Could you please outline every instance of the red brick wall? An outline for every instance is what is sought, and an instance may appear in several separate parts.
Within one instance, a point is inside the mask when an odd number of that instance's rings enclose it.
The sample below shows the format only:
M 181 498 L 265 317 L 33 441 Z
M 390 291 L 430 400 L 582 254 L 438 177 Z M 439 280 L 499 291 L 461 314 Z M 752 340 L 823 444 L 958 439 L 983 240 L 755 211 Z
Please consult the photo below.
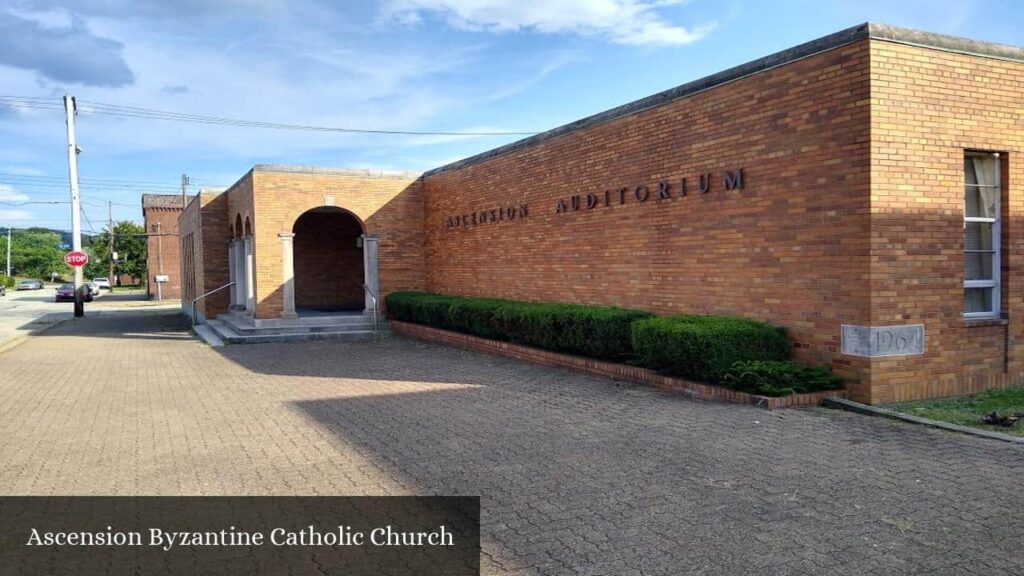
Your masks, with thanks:
M 282 310 L 280 233 L 291 233 L 297 219 L 308 210 L 331 204 L 352 212 L 380 242 L 381 292 L 423 289 L 442 293 L 614 305 L 671 313 L 727 314 L 766 320 L 790 328 L 799 361 L 829 364 L 848 379 L 852 399 L 876 403 L 962 393 L 1024 381 L 1024 289 L 1015 277 L 1024 266 L 1024 199 L 1020 198 L 1024 67 L 1018 63 L 910 46 L 882 40 L 859 40 L 654 107 L 421 179 L 256 167 L 226 195 L 226 229 L 236 217 L 249 220 L 255 237 L 257 318 L 277 318 Z M 1003 160 L 1003 321 L 972 322 L 963 320 L 963 151 L 999 151 Z M 840 354 L 842 324 L 870 326 L 925 324 L 925 354 L 871 359 Z M 343 259 L 296 238 L 296 272 L 326 286 L 342 282 L 314 264 Z M 726 190 L 723 174 L 742 169 L 744 186 Z M 299 306 L 331 296 L 326 292 L 299 296 Z M 350 232 L 324 222 L 320 228 L 347 237 Z M 701 174 L 711 175 L 706 193 L 697 185 Z
M 178 230 L 178 218 L 182 211 L 180 208 L 146 208 L 143 215 L 147 234 L 152 235 L 147 238 L 147 293 L 149 297 L 155 299 L 158 293 L 156 276 L 161 273 L 169 276 L 169 282 L 163 283 L 159 291 L 163 299 L 180 299 L 181 293 L 180 260 Z M 154 236 L 158 233 L 164 236 Z
M 295 281 L 295 303 L 298 308 L 337 309 L 353 309 L 362 310 L 364 306 L 364 292 L 362 285 L 364 278 L 363 250 L 357 245 L 357 239 L 363 234 L 361 224 L 352 215 L 340 210 L 324 213 L 307 213 L 299 218 L 294 225 L 293 258 Z
M 204 281 L 202 289 L 197 296 L 223 286 L 229 282 L 228 243 L 230 239 L 229 232 L 227 204 L 228 198 L 220 194 L 202 194 L 202 234 L 204 249 L 202 258 Z M 230 290 L 223 290 L 204 299 L 204 314 L 211 318 L 227 312 L 230 301 Z
M 211 249 L 204 245 L 198 214 L 202 200 L 201 194 L 188 203 L 180 214 L 177 226 L 179 233 L 178 244 L 181 257 L 179 265 L 179 275 L 181 279 L 182 291 L 181 302 L 182 310 L 191 313 L 191 301 L 196 295 L 199 288 L 204 285 L 203 262 L 203 255 Z M 205 314 L 204 303 L 200 302 L 197 308 L 200 313 Z
M 256 318 L 278 318 L 283 307 L 281 246 L 278 233 L 292 233 L 295 222 L 304 213 L 332 202 L 334 206 L 352 212 L 364 225 L 367 233 L 379 236 L 379 283 L 382 296 L 395 290 L 420 290 L 424 289 L 423 228 L 423 202 L 420 181 L 412 177 L 392 177 L 387 175 L 304 172 L 300 169 L 285 171 L 257 168 L 251 173 L 253 193 L 256 266 L 255 274 Z
M 796 342 L 799 360 L 828 363 L 853 381 L 854 395 L 866 399 L 869 361 L 839 354 L 841 324 L 867 324 L 870 319 L 869 243 L 869 43 L 862 40 L 651 109 L 461 168 L 425 178 L 426 289 L 451 294 L 502 297 L 534 301 L 566 301 L 640 308 L 663 314 L 682 313 L 728 314 L 768 320 L 788 327 Z M 448 228 L 450 216 L 527 204 L 527 218 Z M 724 171 L 743 168 L 744 188 L 726 191 L 721 178 Z M 696 178 L 699 173 L 712 173 L 711 191 L 699 193 Z M 650 198 L 642 204 L 633 196 L 636 186 L 648 186 Z M 658 199 L 658 182 L 670 182 L 670 199 Z M 599 205 L 587 210 L 585 194 L 595 193 Z M 570 197 L 582 194 L 580 209 L 572 210 Z M 679 196 L 678 182 L 687 178 L 687 196 Z M 560 198 L 570 206 L 567 213 L 555 212 Z M 617 201 L 619 188 L 627 188 L 623 205 Z M 611 206 L 605 206 L 604 191 L 610 191 Z
M 183 280 L 182 309 L 190 309 L 193 298 L 224 285 L 229 281 L 227 254 L 228 232 L 228 196 L 224 194 L 203 193 L 189 203 L 179 219 L 180 237 L 177 241 L 182 253 L 179 275 Z M 198 313 L 209 319 L 227 311 L 230 296 L 228 291 L 223 291 L 199 301 L 196 307 Z M 184 248 L 192 247 L 191 259 Z M 201 210 L 201 215 L 196 213 Z
M 871 45 L 872 79 L 872 292 L 871 317 L 874 325 L 924 323 L 927 349 L 921 356 L 875 359 L 872 368 L 872 401 L 885 402 L 958 394 L 1024 381 L 1024 285 L 1020 272 L 1024 269 L 1024 200 L 1019 191 L 1024 178 L 1024 64 L 963 55 L 875 40 Z M 1003 307 L 1008 323 L 963 320 L 963 160 L 965 149 L 1003 152 L 1003 258 L 1002 265 Z

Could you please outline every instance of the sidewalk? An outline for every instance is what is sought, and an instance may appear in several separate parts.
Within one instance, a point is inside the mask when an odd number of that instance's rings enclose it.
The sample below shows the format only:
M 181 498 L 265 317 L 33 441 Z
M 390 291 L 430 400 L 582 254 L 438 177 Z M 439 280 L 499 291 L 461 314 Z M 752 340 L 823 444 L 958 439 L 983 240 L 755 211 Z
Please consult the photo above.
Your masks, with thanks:
M 184 314 L 145 309 L 92 312 L 84 319 L 65 322 L 0 355 L 0 488 L 7 494 L 387 495 L 438 494 L 482 495 L 483 571 L 485 576 L 744 574 L 1023 574 L 1024 464 L 1020 446 L 826 409 L 806 409 L 766 412 L 756 407 L 693 401 L 622 382 L 398 337 L 372 342 L 305 342 L 208 347 L 192 337 Z

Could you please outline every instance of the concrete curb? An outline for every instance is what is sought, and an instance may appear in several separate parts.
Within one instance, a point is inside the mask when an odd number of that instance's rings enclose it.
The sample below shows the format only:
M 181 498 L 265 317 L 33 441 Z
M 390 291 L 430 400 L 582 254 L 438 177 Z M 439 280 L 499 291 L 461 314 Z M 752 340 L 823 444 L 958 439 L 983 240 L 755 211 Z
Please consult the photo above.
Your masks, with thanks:
M 38 335 L 57 326 L 75 319 L 71 314 L 63 318 L 60 318 L 25 333 L 14 336 L 6 340 L 0 342 L 0 353 L 3 353 L 21 344 L 30 337 Z M 130 307 L 132 308 L 92 309 L 88 310 L 86 317 L 109 316 L 127 313 L 131 314 L 147 312 L 152 313 L 181 313 L 177 308 Z M 38 322 L 38 318 L 32 322 Z
M 37 335 L 72 319 L 73 315 L 69 317 L 58 319 L 48 324 L 41 326 L 30 331 L 10 338 L 4 341 L 0 342 L 0 354 L 1 354 L 25 342 L 29 337 Z
M 829 398 L 821 402 L 827 407 L 859 413 L 867 415 L 887 418 L 972 435 L 990 439 L 1019 444 L 1024 444 L 1024 437 L 1018 437 L 1005 434 L 978 429 L 901 413 L 860 403 L 845 399 L 837 398 Z
M 663 390 L 683 394 L 692 399 L 747 404 L 766 409 L 809 407 L 819 405 L 823 399 L 835 396 L 845 396 L 845 390 L 831 390 L 777 397 L 768 397 L 744 393 L 718 386 L 695 382 L 658 373 L 648 369 L 630 365 L 549 351 L 509 342 L 492 340 L 480 337 L 391 319 L 389 323 L 394 333 L 408 337 L 511 358 L 540 365 L 561 368 L 608 378 L 639 383 Z

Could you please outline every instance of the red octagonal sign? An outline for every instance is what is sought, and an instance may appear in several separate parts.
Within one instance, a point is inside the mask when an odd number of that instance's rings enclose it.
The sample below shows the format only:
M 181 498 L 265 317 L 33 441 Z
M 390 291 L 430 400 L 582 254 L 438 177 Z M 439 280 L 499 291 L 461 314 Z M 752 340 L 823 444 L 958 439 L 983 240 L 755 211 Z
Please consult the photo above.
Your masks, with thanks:
M 86 265 L 89 260 L 86 253 L 79 251 L 72 251 L 65 254 L 64 260 L 69 266 L 76 267 L 81 267 Z

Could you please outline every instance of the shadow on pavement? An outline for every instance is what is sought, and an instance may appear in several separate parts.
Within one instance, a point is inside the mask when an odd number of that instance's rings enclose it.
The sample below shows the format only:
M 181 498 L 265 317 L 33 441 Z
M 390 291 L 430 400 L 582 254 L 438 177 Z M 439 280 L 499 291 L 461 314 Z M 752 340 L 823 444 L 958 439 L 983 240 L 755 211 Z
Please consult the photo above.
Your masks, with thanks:
M 222 356 L 251 371 L 259 374 L 336 379 L 362 379 L 452 383 L 485 386 L 490 383 L 489 367 L 515 365 L 516 361 L 505 358 L 407 339 L 399 336 L 392 336 L 384 339 L 352 342 L 333 340 L 230 345 L 214 349 Z M 452 369 L 452 354 L 474 365 L 473 370 L 457 371 Z M 415 365 L 392 361 L 391 357 L 408 355 L 410 347 L 417 351 Z
M 191 325 L 189 319 L 175 309 L 155 310 L 151 309 L 101 310 L 91 309 L 87 306 L 84 318 L 74 318 L 70 312 L 48 314 L 24 325 L 30 327 L 40 325 L 28 335 L 41 338 L 56 337 L 123 338 L 161 340 L 189 340 L 195 338 L 190 332 Z

